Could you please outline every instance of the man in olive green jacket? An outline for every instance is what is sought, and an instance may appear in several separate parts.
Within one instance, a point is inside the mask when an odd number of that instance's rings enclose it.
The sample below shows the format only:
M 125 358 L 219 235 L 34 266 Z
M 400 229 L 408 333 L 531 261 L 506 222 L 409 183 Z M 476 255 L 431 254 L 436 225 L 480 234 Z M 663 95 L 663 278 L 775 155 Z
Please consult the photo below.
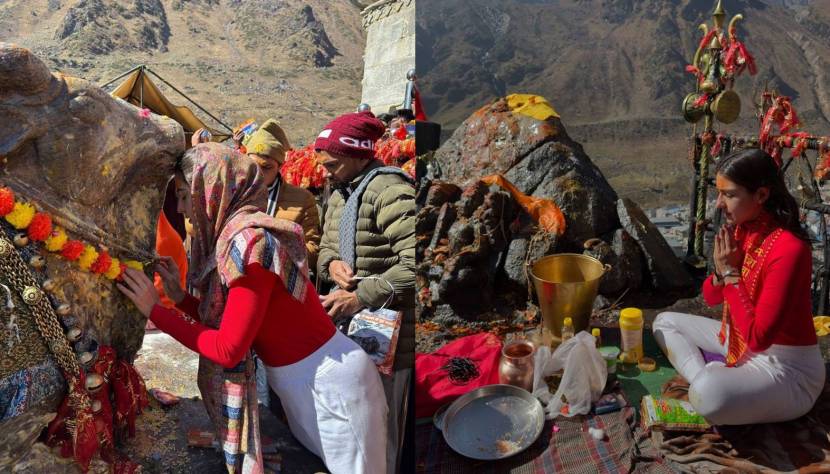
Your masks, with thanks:
M 385 126 L 369 112 L 341 115 L 326 126 L 315 141 L 315 147 L 336 188 L 329 199 L 326 212 L 317 269 L 320 279 L 336 284 L 338 288 L 321 300 L 333 318 L 352 315 L 364 308 L 376 309 L 382 306 L 403 312 L 392 377 L 382 376 L 389 407 L 389 443 L 387 451 L 388 473 L 398 473 L 399 454 L 403 441 L 411 373 L 414 364 L 415 252 L 415 223 L 416 215 L 414 187 L 407 177 L 392 170 L 380 170 L 382 163 L 374 159 L 374 143 L 385 132 Z M 360 193 L 357 209 L 350 209 L 346 202 L 353 193 Z M 343 255 L 340 248 L 353 249 L 353 255 Z M 344 232 L 344 228 L 354 228 L 354 236 Z M 343 219 L 355 219 L 350 223 L 343 225 Z M 348 239 L 345 248 L 342 239 Z

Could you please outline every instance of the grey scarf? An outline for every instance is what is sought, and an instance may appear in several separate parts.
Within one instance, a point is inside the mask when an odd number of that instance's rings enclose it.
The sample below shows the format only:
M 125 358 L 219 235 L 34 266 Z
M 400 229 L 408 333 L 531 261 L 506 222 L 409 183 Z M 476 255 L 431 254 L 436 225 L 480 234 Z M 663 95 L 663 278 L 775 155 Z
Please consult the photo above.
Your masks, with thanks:
M 348 264 L 357 275 L 356 264 L 356 226 L 358 218 L 358 213 L 361 200 L 363 194 L 372 180 L 378 175 L 383 174 L 397 174 L 404 178 L 407 182 L 412 183 L 412 178 L 405 172 L 401 169 L 396 167 L 380 167 L 371 169 L 361 181 L 355 190 L 349 195 L 339 222 L 339 251 L 341 260 Z

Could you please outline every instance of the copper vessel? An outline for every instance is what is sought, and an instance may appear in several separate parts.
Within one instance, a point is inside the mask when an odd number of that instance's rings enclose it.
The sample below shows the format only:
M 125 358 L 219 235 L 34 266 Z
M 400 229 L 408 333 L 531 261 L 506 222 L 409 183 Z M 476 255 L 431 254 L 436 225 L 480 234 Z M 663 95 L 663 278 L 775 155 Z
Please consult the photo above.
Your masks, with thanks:
M 511 385 L 524 389 L 531 393 L 533 388 L 534 360 L 535 347 L 530 343 L 526 341 L 517 341 L 506 345 L 502 351 L 502 355 L 499 367 L 499 383 Z

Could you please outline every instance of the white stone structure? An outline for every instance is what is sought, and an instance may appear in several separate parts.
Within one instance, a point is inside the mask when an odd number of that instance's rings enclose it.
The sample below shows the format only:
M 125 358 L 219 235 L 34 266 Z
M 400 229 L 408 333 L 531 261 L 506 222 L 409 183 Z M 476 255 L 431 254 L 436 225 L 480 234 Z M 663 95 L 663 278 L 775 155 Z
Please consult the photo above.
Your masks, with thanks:
M 361 13 L 363 27 L 367 32 L 364 60 L 364 72 L 361 101 L 370 105 L 372 110 L 376 114 L 387 112 L 390 107 L 400 107 L 404 99 L 407 81 L 406 72 L 415 67 L 415 31 L 416 27 L 415 0 L 381 0 L 366 7 Z

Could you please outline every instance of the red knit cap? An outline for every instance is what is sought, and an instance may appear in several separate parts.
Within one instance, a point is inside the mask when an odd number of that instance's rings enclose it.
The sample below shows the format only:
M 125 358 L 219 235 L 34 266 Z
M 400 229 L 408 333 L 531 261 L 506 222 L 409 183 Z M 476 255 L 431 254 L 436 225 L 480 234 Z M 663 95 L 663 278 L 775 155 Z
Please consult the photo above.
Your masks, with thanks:
M 344 114 L 336 118 L 326 125 L 315 141 L 314 147 L 315 151 L 326 151 L 335 155 L 364 159 L 373 159 L 375 142 L 385 133 L 385 125 L 369 111 L 364 112 Z

